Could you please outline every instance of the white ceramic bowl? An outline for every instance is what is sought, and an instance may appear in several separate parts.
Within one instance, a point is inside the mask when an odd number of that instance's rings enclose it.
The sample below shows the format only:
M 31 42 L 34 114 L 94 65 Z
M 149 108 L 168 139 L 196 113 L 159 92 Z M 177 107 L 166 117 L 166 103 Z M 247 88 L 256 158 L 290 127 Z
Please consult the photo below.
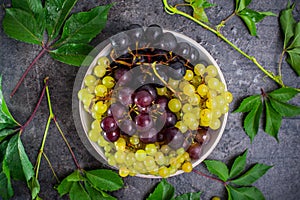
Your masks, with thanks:
M 78 133 L 84 145 L 88 150 L 96 159 L 110 167 L 116 168 L 108 165 L 106 157 L 104 155 L 104 150 L 97 143 L 93 142 L 89 139 L 88 133 L 92 120 L 92 116 L 84 110 L 83 105 L 77 98 L 77 94 L 80 89 L 84 88 L 83 80 L 86 75 L 91 74 L 94 67 L 99 57 L 104 56 L 108 56 L 112 49 L 109 38 L 101 43 L 91 52 L 90 56 L 86 61 L 87 63 L 90 58 L 94 59 L 91 64 L 87 67 L 82 66 L 79 70 L 75 82 L 73 92 L 73 100 L 72 105 L 74 122 Z M 178 42 L 186 42 L 197 49 L 199 53 L 199 57 L 201 60 L 201 62 L 205 62 L 213 65 L 217 68 L 218 72 L 217 78 L 225 84 L 225 90 L 227 90 L 226 83 L 223 75 L 217 63 L 211 55 L 199 44 L 195 41 L 188 37 L 182 34 L 173 31 L 165 30 L 163 32 L 169 32 L 173 34 L 176 38 Z M 202 146 L 202 152 L 198 160 L 193 161 L 193 167 L 197 166 L 200 163 L 207 158 L 210 153 L 211 153 L 218 143 L 224 131 L 226 125 L 228 113 L 225 114 L 220 117 L 221 125 L 219 129 L 214 131 L 210 129 L 208 131 L 211 137 L 207 144 Z M 161 178 L 158 176 L 148 175 L 142 174 L 138 174 L 135 176 L 146 178 Z M 178 175 L 183 173 L 183 170 L 179 170 L 174 174 L 170 176 Z

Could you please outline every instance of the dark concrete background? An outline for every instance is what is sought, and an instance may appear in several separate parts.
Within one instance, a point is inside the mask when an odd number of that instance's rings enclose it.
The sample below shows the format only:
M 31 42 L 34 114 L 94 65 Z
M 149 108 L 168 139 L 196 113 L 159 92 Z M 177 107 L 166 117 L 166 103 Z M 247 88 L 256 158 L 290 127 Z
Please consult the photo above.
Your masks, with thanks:
M 86 169 L 102 168 L 101 164 L 93 158 L 83 146 L 77 134 L 71 114 L 72 92 L 73 85 L 78 68 L 66 65 L 53 60 L 47 55 L 43 56 L 36 64 L 30 72 L 14 97 L 10 99 L 9 94 L 26 68 L 41 49 L 37 46 L 16 41 L 7 37 L 0 27 L 0 72 L 3 76 L 3 92 L 9 107 L 13 115 L 20 123 L 24 123 L 32 112 L 40 94 L 43 84 L 43 80 L 46 76 L 50 77 L 49 85 L 54 112 L 82 167 Z M 131 23 L 136 23 L 146 26 L 152 24 L 158 24 L 167 29 L 173 30 L 186 35 L 197 41 L 207 49 L 217 61 L 223 72 L 229 88 L 235 98 L 231 106 L 231 112 L 243 98 L 260 92 L 260 88 L 269 91 L 278 87 L 271 81 L 248 60 L 235 51 L 211 33 L 203 29 L 194 23 L 180 16 L 172 16 L 164 12 L 161 0 L 146 1 L 130 0 L 116 1 L 109 14 L 107 25 L 101 34 L 92 41 L 95 45 L 120 31 L 125 30 Z M 227 162 L 248 148 L 249 152 L 247 161 L 249 165 L 259 162 L 275 166 L 253 185 L 260 189 L 268 200 L 296 199 L 300 198 L 300 134 L 300 118 L 298 117 L 283 120 L 279 135 L 279 143 L 265 133 L 261 129 L 251 145 L 242 127 L 242 115 L 230 113 L 223 137 L 209 158 Z M 269 70 L 277 73 L 277 67 L 282 45 L 282 40 L 277 17 L 268 17 L 258 24 L 258 37 L 251 37 L 240 19 L 234 17 L 222 30 L 223 34 L 240 47 L 251 55 L 255 56 L 259 62 Z M 198 175 L 192 172 L 167 179 L 176 187 L 176 194 L 190 192 L 203 191 L 201 198 L 206 200 L 214 196 L 220 196 L 226 200 L 226 192 L 222 184 Z M 75 166 L 66 147 L 53 123 L 46 144 L 45 151 L 58 175 L 62 179 L 74 170 Z M 48 115 L 47 105 L 45 98 L 34 119 L 21 137 L 31 161 L 35 162 Z M 112 194 L 121 199 L 145 199 L 159 181 L 158 179 L 145 179 L 134 177 L 124 178 L 124 188 Z M 46 200 L 55 199 L 61 199 L 52 187 L 57 183 L 44 159 L 42 162 L 39 180 L 41 185 L 41 197 Z M 209 0 L 218 6 L 206 10 L 212 24 L 217 24 L 231 13 L 234 7 L 234 1 L 223 1 Z M 279 0 L 253 0 L 250 7 L 260 11 L 271 11 L 277 14 L 285 7 L 287 1 Z M 300 88 L 300 80 L 284 61 L 283 66 L 283 77 L 286 84 Z M 14 182 L 15 195 L 13 199 L 18 200 L 31 199 L 25 184 L 20 182 Z M 111 1 L 92 1 L 79 1 L 75 7 L 75 11 L 87 10 L 101 4 L 109 3 Z M 300 1 L 298 0 L 294 13 L 296 20 L 300 21 Z M 4 15 L 4 8 L 0 7 L 0 22 Z M 202 163 L 196 169 L 206 173 Z M 9 1 L 3 1 L 0 5 L 9 6 Z M 299 105 L 299 96 L 292 101 Z

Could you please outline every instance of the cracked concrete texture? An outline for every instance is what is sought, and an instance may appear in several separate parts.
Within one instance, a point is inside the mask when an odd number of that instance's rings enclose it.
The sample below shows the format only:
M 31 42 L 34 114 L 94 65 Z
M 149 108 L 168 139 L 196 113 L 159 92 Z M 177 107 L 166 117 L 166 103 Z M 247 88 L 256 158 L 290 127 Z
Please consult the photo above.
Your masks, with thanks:
M 22 43 L 8 38 L 0 28 L 0 72 L 3 76 L 3 92 L 12 113 L 19 122 L 24 123 L 33 110 L 41 90 L 43 79 L 49 75 L 53 109 L 81 165 L 87 169 L 103 167 L 101 163 L 94 159 L 83 146 L 77 134 L 71 113 L 72 93 L 73 85 L 78 68 L 66 65 L 53 60 L 47 55 L 43 56 L 35 65 L 14 97 L 10 99 L 9 94 L 23 72 L 41 49 L 36 46 Z M 115 3 L 109 14 L 106 27 L 100 35 L 92 41 L 94 45 L 125 29 L 131 24 L 136 23 L 145 26 L 152 24 L 158 24 L 165 28 L 184 34 L 195 40 L 206 48 L 216 60 L 223 72 L 229 89 L 233 94 L 235 99 L 231 106 L 231 110 L 235 109 L 242 98 L 260 92 L 260 88 L 270 91 L 276 88 L 275 84 L 264 76 L 250 61 L 243 57 L 211 33 L 203 29 L 192 22 L 180 16 L 164 13 L 161 0 L 154 0 L 150 3 L 146 1 L 130 0 L 122 0 Z M 243 131 L 242 124 L 243 115 L 231 113 L 223 136 L 209 158 L 228 162 L 249 147 L 249 155 L 247 160 L 249 165 L 259 162 L 274 166 L 271 170 L 254 184 L 262 191 L 266 198 L 271 200 L 296 199 L 300 196 L 300 156 L 299 152 L 300 148 L 300 121 L 299 117 L 283 120 L 279 135 L 279 143 L 262 131 L 262 126 L 252 145 Z M 222 30 L 225 36 L 251 55 L 255 56 L 267 69 L 277 72 L 277 66 L 282 44 L 282 40 L 277 17 L 268 17 L 257 26 L 258 37 L 251 37 L 239 18 L 233 18 Z M 177 194 L 189 192 L 203 191 L 201 198 L 206 200 L 214 196 L 221 196 L 226 200 L 226 191 L 222 185 L 206 178 L 191 173 L 169 178 L 168 181 L 174 185 Z M 72 159 L 59 134 L 55 127 L 51 125 L 45 151 L 59 177 L 63 178 L 75 169 Z M 31 160 L 35 161 L 48 115 L 47 105 L 44 100 L 36 116 L 22 137 L 27 152 Z M 159 181 L 159 179 L 144 179 L 136 177 L 129 177 L 124 179 L 125 185 L 123 189 L 113 193 L 118 199 L 131 199 L 136 200 L 145 199 Z M 40 176 L 41 190 L 40 196 L 45 200 L 62 199 L 53 188 L 56 183 L 46 162 L 42 161 Z M 207 10 L 212 24 L 216 24 L 229 15 L 234 7 L 234 1 L 222 1 L 210 0 L 218 5 Z M 282 0 L 266 1 L 253 0 L 250 8 L 261 11 L 271 11 L 277 14 L 287 5 Z M 286 84 L 300 88 L 300 80 L 284 61 L 283 66 L 283 77 Z M 20 182 L 14 182 L 15 195 L 12 199 L 17 200 L 31 199 L 25 184 Z M 86 10 L 100 4 L 108 3 L 111 1 L 94 1 L 79 1 L 75 7 L 75 11 Z M 294 13 L 296 19 L 300 20 L 300 3 L 298 0 Z M 206 171 L 202 164 L 195 168 L 205 173 Z M 1 6 L 0 21 L 4 18 L 4 11 Z M 292 101 L 299 105 L 299 97 Z M 3 3 L 8 6 L 8 0 Z

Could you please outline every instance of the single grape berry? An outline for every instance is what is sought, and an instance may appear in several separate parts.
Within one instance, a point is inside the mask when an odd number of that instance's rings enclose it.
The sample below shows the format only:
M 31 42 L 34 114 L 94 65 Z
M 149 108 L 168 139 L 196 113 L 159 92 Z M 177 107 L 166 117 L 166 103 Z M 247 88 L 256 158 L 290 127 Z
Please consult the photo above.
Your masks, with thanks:
M 106 117 L 101 121 L 100 125 L 103 130 L 103 131 L 107 132 L 111 132 L 117 129 L 117 124 L 113 117 L 112 116 L 108 116 Z
M 191 159 L 198 159 L 200 158 L 201 150 L 201 145 L 198 143 L 195 143 L 191 144 L 187 151 L 188 152 Z
M 118 140 L 120 136 L 120 131 L 121 130 L 117 129 L 109 132 L 103 132 L 103 135 L 104 139 L 110 142 L 114 142 Z

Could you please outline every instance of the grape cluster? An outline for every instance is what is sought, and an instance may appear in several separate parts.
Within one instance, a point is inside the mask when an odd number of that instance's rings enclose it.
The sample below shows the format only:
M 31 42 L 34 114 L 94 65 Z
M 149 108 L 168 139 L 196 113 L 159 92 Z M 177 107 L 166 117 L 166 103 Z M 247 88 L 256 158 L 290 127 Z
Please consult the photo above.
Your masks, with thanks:
M 144 30 L 138 27 L 133 34 L 127 35 L 122 34 L 110 40 L 114 51 L 110 58 L 104 56 L 99 58 L 93 69 L 93 73 L 85 76 L 84 81 L 84 86 L 78 93 L 78 97 L 87 112 L 91 114 L 93 120 L 88 135 L 91 141 L 95 142 L 104 149 L 108 164 L 119 168 L 119 173 L 122 177 L 139 174 L 149 174 L 163 177 L 167 177 L 181 170 L 188 172 L 192 172 L 192 161 L 200 158 L 202 145 L 206 144 L 209 140 L 210 136 L 207 131 L 209 128 L 215 130 L 219 129 L 221 124 L 220 117 L 228 111 L 228 104 L 233 100 L 230 92 L 226 91 L 225 86 L 218 78 L 218 69 L 212 65 L 196 64 L 194 67 L 190 61 L 198 58 L 198 54 L 194 53 L 190 45 L 183 43 L 178 43 L 173 35 L 162 33 L 161 28 L 157 26 L 151 26 Z M 136 50 L 130 50 L 116 58 L 116 52 L 120 52 L 130 45 L 135 40 Z M 186 59 L 164 48 L 176 49 L 189 59 Z M 156 48 L 145 48 L 147 41 L 151 41 Z

